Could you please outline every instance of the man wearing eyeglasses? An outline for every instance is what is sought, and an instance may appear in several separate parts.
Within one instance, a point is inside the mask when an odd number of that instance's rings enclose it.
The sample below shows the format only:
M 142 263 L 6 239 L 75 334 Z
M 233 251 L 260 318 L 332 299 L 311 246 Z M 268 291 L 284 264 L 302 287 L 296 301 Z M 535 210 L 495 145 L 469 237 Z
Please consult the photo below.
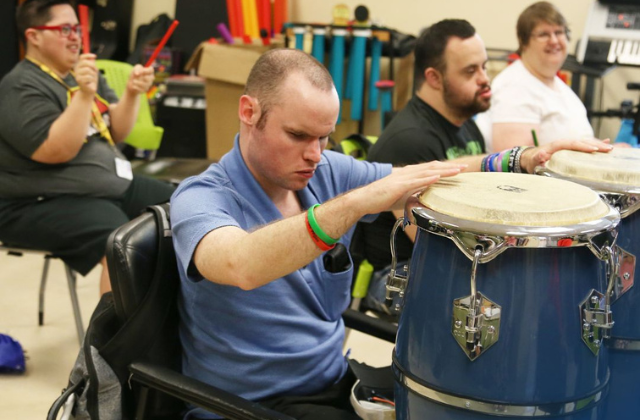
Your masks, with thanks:
M 80 54 L 81 31 L 75 11 L 68 0 L 26 0 L 17 10 L 16 18 L 20 36 L 26 47 L 26 58 L 0 81 L 0 242 L 16 246 L 49 251 L 60 257 L 73 269 L 85 276 L 98 262 L 102 263 L 101 292 L 110 288 L 104 253 L 107 238 L 111 231 L 134 217 L 146 206 L 169 200 L 173 187 L 157 181 L 133 176 L 130 164 L 116 147 L 128 134 L 136 121 L 140 96 L 150 88 L 154 76 L 152 68 L 134 67 L 123 95 L 119 100 L 96 69 L 94 54 Z

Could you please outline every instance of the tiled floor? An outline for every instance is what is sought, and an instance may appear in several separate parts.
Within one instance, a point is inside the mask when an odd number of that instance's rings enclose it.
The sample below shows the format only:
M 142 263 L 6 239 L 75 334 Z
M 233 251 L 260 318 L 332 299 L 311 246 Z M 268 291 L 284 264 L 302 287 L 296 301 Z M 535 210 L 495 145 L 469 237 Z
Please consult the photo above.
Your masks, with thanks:
M 37 312 L 38 290 L 43 261 L 43 257 L 35 255 L 15 257 L 2 253 L 0 257 L 0 333 L 8 334 L 21 343 L 28 356 L 26 373 L 22 375 L 0 375 L 0 419 L 43 420 L 54 400 L 66 385 L 70 371 L 79 349 L 63 264 L 57 260 L 51 261 L 50 274 L 45 297 L 45 323 L 41 328 L 37 324 Z M 351 349 L 350 357 L 377 366 L 381 366 L 390 363 L 392 344 L 352 332 L 344 346 Z M 85 278 L 79 277 L 77 286 L 85 328 L 98 299 L 98 286 L 100 269 L 96 268 Z

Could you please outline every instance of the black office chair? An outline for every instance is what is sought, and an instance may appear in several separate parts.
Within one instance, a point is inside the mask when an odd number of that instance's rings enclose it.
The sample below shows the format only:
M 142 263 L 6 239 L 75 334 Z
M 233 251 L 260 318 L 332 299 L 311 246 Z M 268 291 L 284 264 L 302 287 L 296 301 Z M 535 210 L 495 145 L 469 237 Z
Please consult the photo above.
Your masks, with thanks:
M 218 414 L 227 419 L 239 419 L 292 420 L 288 416 L 266 409 L 260 405 L 180 374 L 180 347 L 177 329 L 178 315 L 176 305 L 179 283 L 175 254 L 170 240 L 165 240 L 171 234 L 168 216 L 169 204 L 154 206 L 159 217 L 147 212 L 119 228 L 110 236 L 107 246 L 107 259 L 117 316 L 123 324 L 140 315 L 141 310 L 147 311 L 147 328 L 153 328 L 153 323 L 162 323 L 158 336 L 152 343 L 135 342 L 131 345 L 148 345 L 150 350 L 145 355 L 127 366 L 131 374 L 129 382 L 133 389 L 130 407 L 135 411 L 136 419 L 149 418 L 177 418 L 187 402 Z M 396 327 L 349 309 L 344 315 L 345 325 L 391 342 L 395 341 Z M 157 217 L 163 224 L 163 228 L 158 230 Z

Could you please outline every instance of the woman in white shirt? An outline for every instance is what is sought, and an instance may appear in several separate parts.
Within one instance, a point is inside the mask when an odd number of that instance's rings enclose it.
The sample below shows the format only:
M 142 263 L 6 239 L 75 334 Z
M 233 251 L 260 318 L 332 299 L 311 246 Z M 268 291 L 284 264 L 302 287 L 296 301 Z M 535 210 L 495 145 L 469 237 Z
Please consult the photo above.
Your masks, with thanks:
M 570 139 L 593 138 L 594 134 L 587 117 L 586 108 L 574 92 L 557 75 L 567 56 L 567 44 L 569 40 L 569 30 L 565 19 L 556 7 L 550 3 L 543 1 L 534 4 L 525 9 L 519 17 L 517 24 L 520 60 L 516 61 L 500 73 L 492 83 L 492 104 L 490 110 L 482 116 L 478 125 L 491 128 L 492 133 L 484 133 L 491 150 L 498 151 L 520 145 L 534 145 L 534 135 L 540 145 L 560 139 Z

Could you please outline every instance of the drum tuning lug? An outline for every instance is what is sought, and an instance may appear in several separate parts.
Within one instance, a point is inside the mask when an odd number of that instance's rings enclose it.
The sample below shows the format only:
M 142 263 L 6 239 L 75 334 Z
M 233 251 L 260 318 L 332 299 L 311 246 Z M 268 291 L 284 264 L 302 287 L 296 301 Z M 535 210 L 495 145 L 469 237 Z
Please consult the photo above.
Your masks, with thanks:
M 398 229 L 404 224 L 404 218 L 399 218 L 395 224 L 391 236 L 390 242 L 392 258 L 391 270 L 387 278 L 386 289 L 386 296 L 387 304 L 393 307 L 394 312 L 400 312 L 401 307 L 399 304 L 391 305 L 393 301 L 394 297 L 398 296 L 403 299 L 404 293 L 407 286 L 409 269 L 408 265 L 403 266 L 406 275 L 399 274 L 397 268 L 398 263 L 397 260 L 395 240 Z
M 477 265 L 482 253 L 482 249 L 476 249 L 471 274 L 471 295 L 454 300 L 453 306 L 452 335 L 472 362 L 498 341 L 499 337 L 501 313 L 501 307 L 476 290 L 476 275 Z
M 597 291 L 592 289 L 588 296 L 580 305 L 580 314 L 582 322 L 582 340 L 595 356 L 597 356 L 601 347 L 603 339 L 609 338 L 611 329 L 614 325 L 608 297 Z
M 610 304 L 615 303 L 618 299 L 632 288 L 634 284 L 634 280 L 636 257 L 619 246 L 614 246 L 612 254 L 613 264 L 613 268 L 609 268 L 609 270 L 613 270 L 613 284 L 609 294 L 610 298 Z

